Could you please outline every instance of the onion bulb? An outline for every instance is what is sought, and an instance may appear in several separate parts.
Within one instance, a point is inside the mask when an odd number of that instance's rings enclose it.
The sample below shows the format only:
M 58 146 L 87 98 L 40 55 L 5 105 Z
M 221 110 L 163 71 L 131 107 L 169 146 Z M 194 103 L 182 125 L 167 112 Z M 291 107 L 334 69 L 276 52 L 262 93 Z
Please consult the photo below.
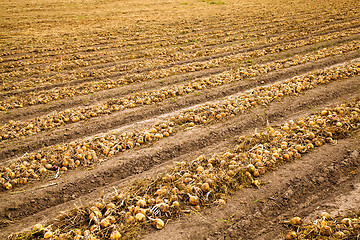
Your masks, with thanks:
M 324 236 L 330 236 L 333 232 L 332 228 L 326 225 L 325 225 L 321 227 L 320 230 L 320 234 Z
M 121 236 L 120 232 L 119 232 L 115 230 L 115 231 L 112 232 L 110 236 L 110 240 L 117 240 L 121 238 Z
M 164 213 L 169 211 L 170 208 L 168 204 L 166 203 L 160 203 L 159 206 L 160 211 Z
M 125 220 L 127 224 L 133 223 L 135 220 L 135 218 L 131 215 L 130 215 L 125 219 L 127 220 Z
M 321 214 L 321 218 L 325 220 L 327 220 L 331 219 L 330 214 L 327 212 L 322 212 Z
M 204 192 L 208 192 L 210 190 L 210 186 L 209 183 L 205 182 L 207 183 L 203 183 L 201 186 L 201 190 Z
M 3 187 L 7 190 L 13 189 L 12 188 L 12 184 L 8 182 L 4 184 L 3 183 Z
M 39 231 L 43 229 L 44 229 L 43 225 L 38 223 L 39 224 L 35 224 L 32 229 L 34 231 Z
M 194 205 L 198 205 L 200 201 L 198 197 L 196 196 L 190 195 L 189 200 L 190 204 L 196 206 Z
M 351 220 L 350 218 L 345 218 L 344 219 L 343 218 L 341 222 L 343 225 L 350 226 L 352 221 Z
M 290 224 L 293 225 L 301 225 L 302 223 L 302 219 L 299 217 L 294 217 L 290 220 Z
M 345 233 L 341 231 L 336 232 L 334 233 L 334 237 L 338 239 L 341 239 L 345 237 Z
M 156 218 L 158 219 L 153 219 L 152 222 L 152 224 L 155 228 L 160 230 L 164 228 L 164 224 L 163 220 Z
M 172 204 L 172 207 L 177 208 L 181 207 L 180 206 L 180 203 L 178 201 L 174 201 Z
M 254 165 L 253 164 L 249 164 L 247 167 L 248 171 L 251 173 L 253 173 L 256 169 Z
M 147 204 L 145 200 L 142 199 L 138 200 L 139 201 L 135 204 L 138 206 L 142 208 L 145 208 Z
M 111 224 L 115 223 L 116 221 L 115 217 L 113 216 L 108 216 L 107 219 L 110 223 Z
M 295 231 L 292 231 L 288 232 L 285 239 L 288 240 L 293 240 L 297 238 L 297 235 Z
M 94 205 L 100 210 L 104 208 L 104 204 L 102 202 L 98 202 Z
M 137 213 L 135 216 L 135 220 L 139 222 L 142 222 L 146 220 L 146 216 L 142 213 Z
M 105 228 L 111 225 L 110 221 L 106 218 L 104 219 L 102 219 L 100 223 L 101 228 Z
M 53 232 L 49 231 L 47 231 L 44 235 L 44 239 L 47 239 L 52 237 L 53 236 Z

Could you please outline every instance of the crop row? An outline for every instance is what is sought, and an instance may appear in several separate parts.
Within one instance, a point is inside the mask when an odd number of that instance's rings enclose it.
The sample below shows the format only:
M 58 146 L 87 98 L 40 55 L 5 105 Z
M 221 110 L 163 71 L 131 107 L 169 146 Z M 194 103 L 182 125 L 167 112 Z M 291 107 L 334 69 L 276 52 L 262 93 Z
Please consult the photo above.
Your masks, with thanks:
M 258 187 L 262 184 L 258 177 L 269 171 L 275 170 L 278 166 L 298 159 L 310 151 L 327 143 L 332 143 L 338 139 L 343 138 L 360 128 L 360 98 L 349 103 L 326 109 L 307 117 L 289 121 L 279 127 L 268 126 L 265 130 L 246 136 L 240 136 L 237 145 L 222 153 L 215 153 L 210 156 L 201 155 L 189 162 L 177 162 L 173 168 L 164 172 L 153 178 L 138 180 L 126 188 L 114 193 L 111 201 L 102 198 L 99 202 L 83 207 L 64 212 L 49 226 L 45 227 L 37 223 L 31 231 L 10 235 L 9 240 L 24 239 L 35 239 L 39 237 L 58 239 L 80 239 L 84 237 L 88 239 L 128 239 L 140 233 L 141 228 L 147 225 L 151 225 L 158 229 L 164 228 L 166 220 L 173 219 L 185 213 L 190 213 L 215 204 L 225 204 L 228 196 L 234 192 L 250 185 Z M 301 219 L 293 218 L 290 223 L 297 225 Z M 347 219 L 342 225 L 350 226 L 352 221 Z M 321 221 L 319 226 L 328 224 Z
M 136 47 L 132 47 L 130 53 L 125 44 L 132 45 L 131 41 L 114 46 L 110 49 L 83 54 L 77 53 L 69 56 L 62 54 L 55 59 L 51 58 L 38 58 L 24 62 L 9 62 L 1 65 L 3 79 L 10 77 L 24 77 L 37 74 L 55 72 L 67 70 L 73 70 L 77 68 L 121 61 L 125 60 L 158 56 L 167 56 L 166 62 L 170 62 L 190 59 L 194 57 L 207 56 L 210 54 L 219 52 L 223 53 L 233 49 L 237 41 L 258 38 L 264 36 L 270 38 L 274 38 L 271 34 L 277 33 L 276 39 L 290 39 L 293 35 L 302 36 L 322 31 L 326 31 L 354 26 L 358 23 L 357 19 L 346 22 L 323 26 L 319 26 L 319 22 L 315 21 L 310 23 L 313 26 L 317 26 L 313 29 L 309 28 L 308 22 L 302 23 L 297 22 L 295 28 L 292 24 L 277 23 L 280 25 L 271 27 L 262 25 L 252 34 L 249 29 L 236 30 L 236 31 L 221 32 L 217 34 L 212 34 L 210 40 L 207 35 L 197 37 L 193 39 L 182 39 L 176 38 L 166 44 L 162 43 L 155 43 L 151 46 L 146 46 L 142 51 Z M 223 49 L 223 45 L 231 42 L 232 48 L 227 48 Z M 220 49 L 212 47 L 220 44 Z M 33 69 L 28 65 L 34 65 Z M 185 55 L 186 51 L 191 51 Z M 280 30 L 278 27 L 283 26 Z M 9 78 L 4 81 L 8 82 Z M 261 42 L 266 42 L 266 39 Z M 165 58 L 160 61 L 165 61 Z M 275 39 L 270 41 L 272 43 Z
M 165 44 L 172 41 L 172 35 L 181 38 L 195 38 L 199 35 L 204 34 L 210 35 L 214 32 L 219 31 L 237 29 L 251 28 L 254 26 L 261 26 L 295 20 L 300 24 L 304 21 L 304 16 L 306 16 L 305 20 L 316 20 L 321 19 L 322 23 L 326 23 L 329 18 L 336 20 L 342 20 L 345 12 L 347 17 L 357 15 L 351 11 L 354 6 L 347 6 L 336 9 L 314 11 L 310 14 L 303 14 L 295 13 L 291 15 L 287 12 L 282 13 L 278 12 L 274 20 L 274 15 L 266 13 L 261 13 L 262 17 L 258 18 L 254 15 L 244 17 L 233 12 L 227 16 L 225 12 L 223 16 L 216 16 L 216 21 L 221 23 L 221 27 L 217 29 L 211 24 L 213 16 L 209 16 L 208 21 L 199 22 L 193 21 L 179 21 L 174 24 L 168 24 L 165 32 L 164 26 L 158 27 L 153 25 L 150 30 L 144 26 L 128 27 L 127 25 L 120 30 L 114 30 L 110 29 L 104 30 L 93 30 L 89 33 L 88 31 L 79 32 L 76 34 L 68 34 L 52 39 L 51 44 L 46 39 L 37 41 L 29 39 L 12 42 L 12 50 L 2 51 L 1 55 L 2 57 L 14 55 L 19 55 L 5 58 L 4 61 L 23 59 L 31 59 L 33 55 L 27 55 L 26 52 L 41 53 L 45 55 L 69 54 L 78 52 L 79 50 L 85 52 L 94 51 L 111 48 L 114 43 L 118 42 L 137 41 L 134 45 L 143 44 L 152 44 L 159 41 Z M 78 40 L 73 42 L 74 38 Z M 123 48 L 123 45 L 118 46 Z
M 8 165 L 0 168 L 0 182 L 4 189 L 11 189 L 16 186 L 25 184 L 30 180 L 36 180 L 52 171 L 64 172 L 82 165 L 98 164 L 98 162 L 115 155 L 128 149 L 150 143 L 172 135 L 186 127 L 192 127 L 206 124 L 238 115 L 249 109 L 262 105 L 266 105 L 275 100 L 287 95 L 296 95 L 301 92 L 314 88 L 321 84 L 325 84 L 332 81 L 360 75 L 360 63 L 349 63 L 343 66 L 322 70 L 317 70 L 302 76 L 293 78 L 283 82 L 264 87 L 262 86 L 228 99 L 212 103 L 205 103 L 189 109 L 183 110 L 179 113 L 154 124 L 148 128 L 124 132 L 120 131 L 115 131 L 102 135 L 74 142 L 62 144 L 45 148 L 34 153 L 28 153 Z
M 315 42 L 326 41 L 343 36 L 343 37 L 352 35 L 357 31 L 353 29 L 342 33 L 335 33 L 306 40 L 302 40 L 290 43 L 277 45 L 263 49 L 251 51 L 246 53 L 242 53 L 231 56 L 211 60 L 203 62 L 196 62 L 172 67 L 168 69 L 155 70 L 151 72 L 140 73 L 122 77 L 118 79 L 110 79 L 98 82 L 89 82 L 81 84 L 77 86 L 69 87 L 61 87 L 46 91 L 42 91 L 34 92 L 12 96 L 5 100 L 0 102 L 0 110 L 4 111 L 8 109 L 17 108 L 21 108 L 25 106 L 41 104 L 45 104 L 51 101 L 82 95 L 86 95 L 92 93 L 103 90 L 111 89 L 135 82 L 147 81 L 158 78 L 163 78 L 180 73 L 198 71 L 216 67 L 242 63 L 246 60 L 258 57 L 299 47 L 313 44 Z
M 98 32 L 92 33 L 91 37 L 85 35 L 89 33 L 82 33 L 81 38 L 81 42 L 72 42 L 66 45 L 67 46 L 55 44 L 56 47 L 47 48 L 43 46 L 39 49 L 28 50 L 28 52 L 24 51 L 21 55 L 15 55 L 18 53 L 12 52 L 5 52 L 7 57 L 2 61 L 4 62 L 15 61 L 32 58 L 34 53 L 38 54 L 38 57 L 49 57 L 59 55 L 82 53 L 87 53 L 91 52 L 96 53 L 107 49 L 108 50 L 123 48 L 125 53 L 127 48 L 131 48 L 135 50 L 144 50 L 150 46 L 167 47 L 177 43 L 184 43 L 185 44 L 193 42 L 197 39 L 207 36 L 213 37 L 218 35 L 219 37 L 224 36 L 224 32 L 232 31 L 240 29 L 249 29 L 250 32 L 253 28 L 261 30 L 267 25 L 273 24 L 272 20 L 264 20 L 249 24 L 245 21 L 237 21 L 230 23 L 224 23 L 220 29 L 208 28 L 205 25 L 197 27 L 193 26 L 173 26 L 167 29 L 168 32 L 164 33 L 163 30 L 147 31 L 139 31 L 139 29 L 131 29 L 127 28 L 127 31 L 119 31 L 109 32 L 104 36 L 98 36 L 102 34 Z M 58 39 L 67 39 L 67 36 Z M 261 25 L 261 27 L 256 27 L 256 25 Z
M 137 41 L 133 41 L 133 39 L 122 39 L 122 43 L 117 43 L 113 41 L 111 46 L 105 46 L 108 48 L 102 49 L 100 48 L 95 51 L 87 51 L 83 52 L 79 51 L 66 55 L 64 52 L 54 53 L 50 56 L 57 56 L 56 60 L 67 61 L 76 59 L 87 60 L 85 59 L 94 60 L 100 58 L 104 59 L 104 62 L 94 62 L 89 66 L 98 63 L 113 62 L 114 52 L 118 57 L 120 53 L 127 53 L 121 60 L 133 59 L 131 52 L 138 54 L 135 58 L 148 57 L 156 55 L 170 54 L 175 52 L 174 46 L 178 46 L 182 50 L 192 50 L 196 47 L 203 47 L 216 45 L 231 42 L 237 39 L 246 39 L 269 34 L 274 32 L 273 28 L 278 28 L 285 25 L 287 28 L 292 29 L 295 28 L 288 23 L 278 23 L 275 25 L 267 25 L 260 22 L 261 26 L 254 26 L 254 29 L 248 27 L 247 29 L 238 29 L 238 25 L 228 29 L 214 30 L 210 32 L 206 32 L 198 33 L 193 36 L 181 37 L 180 36 L 166 40 L 160 38 L 163 36 L 157 36 L 158 39 L 146 40 L 143 46 Z M 7 68 L 21 67 L 46 63 L 53 63 L 54 59 L 45 56 L 44 58 L 35 58 L 31 59 L 29 55 L 29 61 L 22 61 L 7 59 L 6 63 L 2 64 L 3 72 L 6 72 Z M 312 22 L 311 24 L 316 26 L 319 22 Z M 272 30 L 264 32 L 263 31 L 269 28 Z M 249 33 L 255 31 L 261 32 L 262 33 Z M 60 68 L 55 70 L 65 70 Z M 129 46 L 131 46 L 131 50 L 129 50 Z M 188 44 L 192 44 L 189 47 Z M 79 54 L 74 56 L 73 54 Z
M 221 28 L 214 28 L 213 24 L 201 23 L 197 24 L 193 22 L 177 22 L 177 24 L 168 24 L 166 30 L 163 25 L 160 29 L 153 25 L 153 28 L 144 30 L 147 26 L 141 26 L 137 25 L 136 27 L 126 26 L 122 29 L 112 30 L 114 29 L 104 30 L 95 30 L 91 32 L 80 32 L 80 34 L 65 35 L 54 39 L 54 47 L 40 46 L 41 48 L 26 49 L 19 46 L 17 48 L 13 47 L 12 51 L 4 51 L 1 56 L 12 56 L 5 59 L 7 61 L 24 59 L 28 59 L 32 56 L 23 55 L 19 55 L 28 52 L 45 54 L 42 56 L 51 56 L 59 54 L 71 54 L 79 51 L 84 52 L 91 52 L 115 47 L 119 47 L 152 44 L 155 42 L 159 41 L 164 44 L 173 40 L 173 37 L 180 38 L 196 38 L 199 36 L 206 34 L 211 35 L 223 31 L 231 30 L 239 28 L 248 28 L 258 24 L 261 25 L 271 24 L 272 20 L 266 19 L 250 23 L 255 19 L 242 19 L 238 21 L 232 21 L 226 18 L 217 19 L 222 23 Z M 57 40 L 62 41 L 59 39 L 71 40 L 74 38 L 79 38 L 79 42 L 65 42 L 58 43 Z M 118 45 L 117 42 L 130 42 L 129 45 Z M 30 40 L 22 45 L 25 47 L 34 42 Z
M 285 240 L 293 240 L 318 239 L 318 237 L 326 237 L 326 239 L 355 239 L 359 238 L 360 234 L 360 213 L 351 213 L 346 216 L 341 216 L 331 217 L 328 212 L 322 212 L 321 214 L 314 222 L 305 224 L 300 217 L 295 217 L 288 221 L 284 222 L 289 225 L 293 230 L 289 231 L 286 236 Z
M 257 46 L 263 44 L 274 44 L 278 41 L 288 40 L 311 35 L 312 34 L 330 30 L 326 27 L 318 28 L 305 31 L 298 31 L 267 38 L 262 38 L 256 41 L 245 42 L 244 40 L 230 45 L 227 44 L 209 48 L 202 48 L 203 40 L 196 40 L 202 44 L 197 43 L 193 45 L 186 46 L 174 45 L 170 49 L 156 48 L 152 50 L 147 49 L 145 55 L 152 56 L 158 56 L 158 58 L 151 57 L 143 59 L 140 61 L 131 61 L 124 63 L 119 63 L 121 56 L 104 53 L 103 54 L 112 56 L 107 59 L 103 57 L 99 60 L 87 61 L 79 55 L 73 56 L 70 62 L 63 59 L 58 63 L 46 64 L 31 69 L 26 67 L 0 74 L 3 82 L 2 91 L 6 91 L 36 86 L 45 83 L 49 84 L 54 83 L 65 82 L 83 79 L 89 77 L 100 77 L 104 78 L 109 77 L 117 73 L 130 70 L 133 72 L 137 70 L 157 68 L 159 65 L 172 64 L 176 61 L 183 61 L 195 58 L 239 51 L 240 49 Z M 358 22 L 358 19 L 352 21 L 338 24 L 331 25 L 331 31 L 342 28 L 352 26 Z M 245 36 L 237 36 L 242 39 L 247 39 L 269 34 L 265 33 L 250 34 L 246 33 Z M 125 55 L 128 57 L 133 54 L 141 54 L 138 56 L 130 57 L 131 59 L 141 57 L 142 53 L 133 53 Z M 39 75 L 41 76 L 27 77 L 31 75 Z M 274 29 L 270 31 L 278 31 L 278 29 Z M 136 78 L 144 77 L 141 75 Z M 47 69 L 41 69 L 41 66 Z M 50 73 L 52 72 L 61 72 L 59 73 Z M 231 40 L 227 41 L 235 41 L 235 39 Z M 26 78 L 22 80 L 18 78 Z M 45 76 L 40 74 L 45 73 Z
M 242 67 L 232 70 L 223 72 L 222 74 L 203 79 L 193 80 L 187 83 L 179 84 L 153 91 L 139 93 L 125 97 L 110 100 L 104 103 L 86 107 L 81 107 L 53 113 L 49 115 L 38 117 L 34 119 L 23 121 L 12 121 L 0 127 L 0 141 L 3 140 L 17 138 L 35 133 L 57 128 L 63 125 L 88 119 L 102 115 L 106 115 L 115 112 L 130 108 L 157 103 L 173 97 L 186 95 L 192 92 L 211 88 L 257 76 L 277 70 L 305 63 L 311 61 L 315 61 L 325 57 L 332 56 L 359 49 L 360 45 L 359 41 L 356 40 L 349 43 L 338 46 L 317 51 L 313 53 L 309 53 L 302 56 L 300 55 L 278 61 L 265 64 L 257 64 L 246 67 Z

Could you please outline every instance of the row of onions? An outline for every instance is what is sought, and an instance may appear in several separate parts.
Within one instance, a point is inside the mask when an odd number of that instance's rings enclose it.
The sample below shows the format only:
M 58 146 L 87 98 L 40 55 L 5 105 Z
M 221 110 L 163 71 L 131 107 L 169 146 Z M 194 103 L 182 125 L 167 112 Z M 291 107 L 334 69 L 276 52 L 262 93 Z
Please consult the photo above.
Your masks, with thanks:
M 182 130 L 186 127 L 193 127 L 211 123 L 234 116 L 241 114 L 245 111 L 262 105 L 266 105 L 275 100 L 290 95 L 296 95 L 307 90 L 315 88 L 319 85 L 359 75 L 360 71 L 360 63 L 355 62 L 322 70 L 317 70 L 302 76 L 298 76 L 283 82 L 277 83 L 267 86 L 261 86 L 247 92 L 222 100 L 214 102 L 209 102 L 187 109 L 181 111 L 145 129 L 125 132 L 121 131 L 113 131 L 100 136 L 91 137 L 87 139 L 48 147 L 32 153 L 28 153 L 16 159 L 7 166 L 0 167 L 0 183 L 6 191 L 16 186 L 26 184 L 30 180 L 37 180 L 49 174 L 49 172 L 56 171 L 64 172 L 82 165 L 86 166 L 99 163 L 103 159 L 111 157 L 119 153 L 129 149 L 156 141 L 174 134 L 178 131 Z
M 0 127 L 0 140 L 12 139 L 40 132 L 57 128 L 63 125 L 85 120 L 103 115 L 107 115 L 116 112 L 135 107 L 157 103 L 170 98 L 186 95 L 195 91 L 199 91 L 243 80 L 248 78 L 255 77 L 277 70 L 306 63 L 312 61 L 331 56 L 340 55 L 347 52 L 359 49 L 360 41 L 355 40 L 348 43 L 341 44 L 337 46 L 320 50 L 302 55 L 298 55 L 278 61 L 262 64 L 256 64 L 245 67 L 239 67 L 208 78 L 196 79 L 189 82 L 183 83 L 162 88 L 158 90 L 133 94 L 126 97 L 115 98 L 103 103 L 85 107 L 80 107 L 73 109 L 69 109 L 47 115 L 24 121 L 16 121 L 10 120 L 9 124 L 6 124 Z
M 292 218 L 290 221 L 285 221 L 284 223 L 289 225 L 291 229 L 286 235 L 285 240 L 292 240 L 299 239 L 297 240 L 314 239 L 322 238 L 331 239 L 355 239 L 359 238 L 360 234 L 360 213 L 358 212 L 350 213 L 346 216 L 336 216 L 332 217 L 328 212 L 322 212 L 318 218 L 314 221 L 310 223 L 304 223 L 301 218 L 297 217 Z
M 141 82 L 168 77 L 176 74 L 193 72 L 218 67 L 244 63 L 244 61 L 283 51 L 313 44 L 319 42 L 323 42 L 348 36 L 358 33 L 358 28 L 350 28 L 340 32 L 335 32 L 322 36 L 317 36 L 307 39 L 299 40 L 294 42 L 282 43 L 266 48 L 233 55 L 201 62 L 194 62 L 180 65 L 176 65 L 169 68 L 161 69 L 126 75 L 119 78 L 102 80 L 103 81 L 81 83 L 80 85 L 72 86 L 60 87 L 44 91 L 36 91 L 24 94 L 18 94 L 7 98 L 0 102 L 0 110 L 4 111 L 15 108 L 21 108 L 28 106 L 48 103 L 52 101 L 78 96 L 86 95 L 103 90 L 112 89 L 136 82 Z M 119 71 L 114 67 L 111 68 L 115 71 Z M 104 77 L 105 72 L 100 74 Z M 103 71 L 101 68 L 97 71 Z M 64 78 L 62 74 L 60 78 Z M 141 68 L 144 68 L 143 63 Z M 89 73 L 91 71 L 85 70 Z
M 287 39 L 291 39 L 294 34 L 283 34 L 275 39 L 272 36 L 270 41 L 263 39 L 261 41 L 245 42 L 247 39 L 256 38 L 266 35 L 270 36 L 276 32 L 278 36 L 280 31 L 285 31 L 289 30 L 302 29 L 309 24 L 320 28 L 319 24 L 323 23 L 323 19 L 317 21 L 311 22 L 306 21 L 298 23 L 295 28 L 290 20 L 287 23 L 263 24 L 246 28 L 240 30 L 234 26 L 216 31 L 195 33 L 187 38 L 176 38 L 166 41 L 155 42 L 154 45 L 144 44 L 139 44 L 137 39 L 136 41 L 138 45 L 134 46 L 135 43 L 129 39 L 124 43 L 114 43 L 110 46 L 106 45 L 96 51 L 87 52 L 75 55 L 71 54 L 67 55 L 61 54 L 59 58 L 43 57 L 30 59 L 24 56 L 20 59 L 29 59 L 26 61 L 19 61 L 15 59 L 8 58 L 6 63 L 2 64 L 0 68 L 5 69 L 0 73 L 5 73 L 9 72 L 6 76 L 13 77 L 24 77 L 47 72 L 52 72 L 68 70 L 73 70 L 80 67 L 109 63 L 131 59 L 138 59 L 156 56 L 161 56 L 165 55 L 169 56 L 158 61 L 158 64 L 163 64 L 171 62 L 175 60 L 179 61 L 191 59 L 195 57 L 207 56 L 221 52 L 222 53 L 233 51 L 240 47 L 247 47 L 272 42 L 276 40 Z M 31 82 L 30 80 L 18 82 L 12 79 L 12 85 L 7 84 L 5 90 L 11 90 L 34 86 L 44 82 L 40 80 L 36 81 L 33 77 Z M 354 25 L 355 22 L 351 21 L 346 23 L 336 24 L 336 28 Z M 123 70 L 131 68 L 138 71 L 139 63 L 136 64 L 128 64 Z M 194 51 L 194 43 L 193 38 L 197 38 L 196 51 Z M 48 81 L 57 82 L 61 79 L 53 79 L 51 77 Z M 141 65 L 149 67 L 147 62 L 141 61 Z M 297 36 L 302 36 L 305 34 L 297 31 Z M 240 45 L 234 43 L 240 40 L 242 41 Z M 40 64 L 51 63 L 51 66 L 47 65 L 39 65 Z M 130 52 L 127 46 L 133 46 Z M 228 42 L 233 42 L 229 47 Z M 56 64 L 60 59 L 61 63 Z M 311 33 L 315 32 L 312 28 Z M 156 61 L 151 63 L 155 65 Z M 12 68 L 11 72 L 7 71 Z M 322 31 L 327 30 L 322 28 Z M 217 47 L 213 46 L 220 45 Z M 57 56 L 53 53 L 51 54 Z
M 153 40 L 154 35 L 141 41 L 133 37 L 123 39 L 118 43 L 113 41 L 107 44 L 102 44 L 98 47 L 92 48 L 90 43 L 86 45 L 86 50 L 80 54 L 77 54 L 78 49 L 67 52 L 60 45 L 58 50 L 43 53 L 43 57 L 34 58 L 33 54 L 29 55 L 24 54 L 6 58 L 6 63 L 2 64 L 0 69 L 5 69 L 0 73 L 0 78 L 5 80 L 6 84 L 1 86 L 2 91 L 21 89 L 28 87 L 32 87 L 46 83 L 55 83 L 76 80 L 87 77 L 102 76 L 116 70 L 110 66 L 108 70 L 99 71 L 94 68 L 90 75 L 89 68 L 85 71 L 76 71 L 75 75 L 72 71 L 84 67 L 107 63 L 116 63 L 124 60 L 144 58 L 152 58 L 155 56 L 162 56 L 161 59 L 149 61 L 149 62 L 142 60 L 139 63 L 133 64 L 131 62 L 115 69 L 118 71 L 126 69 L 136 69 L 145 66 L 151 67 L 159 64 L 170 63 L 174 61 L 182 61 L 196 57 L 207 56 L 218 53 L 222 53 L 262 44 L 272 43 L 276 41 L 293 39 L 296 37 L 302 37 L 330 30 L 346 28 L 357 24 L 357 19 L 338 23 L 334 23 L 330 26 L 324 20 L 328 16 L 323 14 L 315 20 L 311 17 L 296 19 L 289 19 L 272 23 L 273 19 L 270 21 L 266 19 L 246 24 L 241 21 L 234 22 L 240 24 L 245 24 L 246 28 L 239 27 L 236 23 L 219 30 L 209 31 L 200 31 L 193 33 L 188 36 L 183 36 L 164 40 L 159 36 L 155 37 L 158 41 Z M 51 73 L 54 75 L 40 77 L 34 75 L 45 74 Z M 258 38 L 261 40 L 255 41 L 247 41 L 245 40 Z M 64 71 L 71 70 L 70 76 Z M 57 74 L 58 70 L 62 72 L 61 77 Z M 305 27 L 308 31 L 302 31 Z M 347 17 L 353 16 L 348 13 Z M 131 45 L 131 52 L 128 50 Z M 316 26 L 313 28 L 308 28 L 311 26 Z M 262 37 L 267 35 L 267 39 Z M 0 58 L 0 62 L 5 61 Z M 232 43 L 229 47 L 228 43 Z M 165 55 L 169 57 L 164 58 Z
M 83 239 L 124 239 L 135 238 L 150 225 L 157 229 L 163 229 L 167 221 L 188 213 L 199 211 L 203 208 L 218 204 L 225 204 L 227 199 L 233 192 L 252 185 L 257 187 L 261 186 L 261 181 L 258 177 L 270 171 L 274 171 L 281 165 L 299 159 L 304 155 L 325 144 L 331 144 L 355 131 L 360 128 L 360 98 L 331 108 L 326 108 L 309 116 L 289 121 L 280 126 L 269 126 L 265 129 L 249 135 L 239 137 L 236 145 L 231 147 L 225 152 L 213 154 L 209 156 L 201 155 L 191 161 L 176 162 L 173 168 L 152 178 L 136 181 L 128 187 L 112 193 L 112 198 L 108 200 L 102 198 L 97 202 L 89 205 L 64 212 L 54 221 L 46 227 L 37 223 L 32 230 L 10 235 L 8 240 L 29 239 Z M 343 219 L 339 225 L 335 222 L 334 228 L 338 228 L 345 234 L 343 228 L 358 225 L 358 218 L 354 219 Z M 330 217 L 322 213 L 323 220 L 317 222 L 315 228 L 325 231 L 322 226 L 330 226 Z M 294 226 L 299 226 L 302 222 L 300 218 L 296 217 L 287 222 Z M 286 239 L 296 239 L 288 236 L 294 236 L 294 232 L 290 232 Z

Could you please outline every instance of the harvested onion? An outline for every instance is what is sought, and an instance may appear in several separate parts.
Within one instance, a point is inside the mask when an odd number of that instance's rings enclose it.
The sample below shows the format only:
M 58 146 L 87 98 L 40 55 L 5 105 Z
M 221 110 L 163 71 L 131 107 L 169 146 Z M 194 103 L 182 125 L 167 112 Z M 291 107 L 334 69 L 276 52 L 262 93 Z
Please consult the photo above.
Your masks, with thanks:
M 146 220 L 146 216 L 142 213 L 137 213 L 135 216 L 135 220 L 139 222 L 142 222 Z
M 162 220 L 158 218 L 157 219 L 153 219 L 152 222 L 152 224 L 155 228 L 160 230 L 164 228 L 164 224 L 163 220 Z
M 52 237 L 53 236 L 53 232 L 51 231 L 47 231 L 44 235 L 44 239 L 47 239 Z
M 121 235 L 119 231 L 116 230 L 112 232 L 110 236 L 110 240 L 119 240 L 121 237 Z

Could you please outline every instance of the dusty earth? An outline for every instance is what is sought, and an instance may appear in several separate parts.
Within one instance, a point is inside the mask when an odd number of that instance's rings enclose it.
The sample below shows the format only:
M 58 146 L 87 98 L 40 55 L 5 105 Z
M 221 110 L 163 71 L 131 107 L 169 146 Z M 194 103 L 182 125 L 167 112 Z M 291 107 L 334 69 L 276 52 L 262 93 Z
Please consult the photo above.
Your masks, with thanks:
M 319 70 L 360 62 L 360 50 L 356 47 L 336 52 L 335 47 L 350 46 L 351 41 L 359 41 L 360 2 L 351 0 L 331 1 L 293 1 L 291 5 L 286 1 L 259 0 L 241 1 L 184 1 L 176 0 L 141 3 L 134 1 L 64 1 L 55 3 L 45 0 L 28 2 L 12 0 L 2 4 L 1 30 L 0 73 L 3 85 L 0 94 L 0 105 L 5 107 L 0 113 L 0 169 L 4 182 L 8 180 L 5 169 L 14 163 L 18 165 L 21 156 L 71 142 L 76 142 L 112 131 L 139 131 L 188 108 L 236 96 L 259 86 L 269 86 Z M 109 200 L 114 194 L 114 189 L 125 188 L 137 179 L 156 176 L 167 170 L 174 162 L 191 161 L 198 156 L 224 152 L 235 145 L 239 136 L 251 134 L 269 125 L 278 126 L 289 120 L 307 116 L 327 107 L 333 107 L 360 97 L 360 75 L 316 86 L 300 93 L 281 97 L 264 106 L 253 107 L 235 116 L 179 130 L 174 135 L 118 153 L 90 166 L 82 166 L 66 171 L 52 172 L 37 179 L 30 179 L 26 185 L 15 184 L 11 190 L 0 189 L 0 239 L 5 239 L 12 233 L 28 230 L 36 223 L 51 224 L 61 211 L 67 211 L 77 206 L 89 206 L 103 194 Z M 283 165 L 259 178 L 262 183 L 259 187 L 246 188 L 226 197 L 226 204 L 206 208 L 168 220 L 161 231 L 148 227 L 136 239 L 284 239 L 289 228 L 280 222 L 297 215 L 310 223 L 324 210 L 334 215 L 345 215 L 360 209 L 360 132 L 355 130 L 347 137 L 317 148 L 300 159 Z M 207 79 L 241 67 L 248 69 L 277 63 L 277 68 L 244 77 L 235 81 L 201 89 L 155 102 L 91 117 L 18 137 L 5 138 L 10 120 L 25 122 L 48 117 L 63 111 L 105 104 L 111 99 L 132 96 L 198 80 Z M 41 102 L 52 91 L 61 92 L 76 88 L 75 95 Z M 130 79 L 134 81 L 86 92 L 80 92 L 97 84 Z M 30 105 L 21 101 L 31 94 L 37 101 Z M 247 53 L 253 53 L 250 57 L 237 57 Z M 328 49 L 334 54 L 322 55 Z M 260 56 L 253 52 L 264 50 Z M 300 62 L 304 55 L 310 56 Z

